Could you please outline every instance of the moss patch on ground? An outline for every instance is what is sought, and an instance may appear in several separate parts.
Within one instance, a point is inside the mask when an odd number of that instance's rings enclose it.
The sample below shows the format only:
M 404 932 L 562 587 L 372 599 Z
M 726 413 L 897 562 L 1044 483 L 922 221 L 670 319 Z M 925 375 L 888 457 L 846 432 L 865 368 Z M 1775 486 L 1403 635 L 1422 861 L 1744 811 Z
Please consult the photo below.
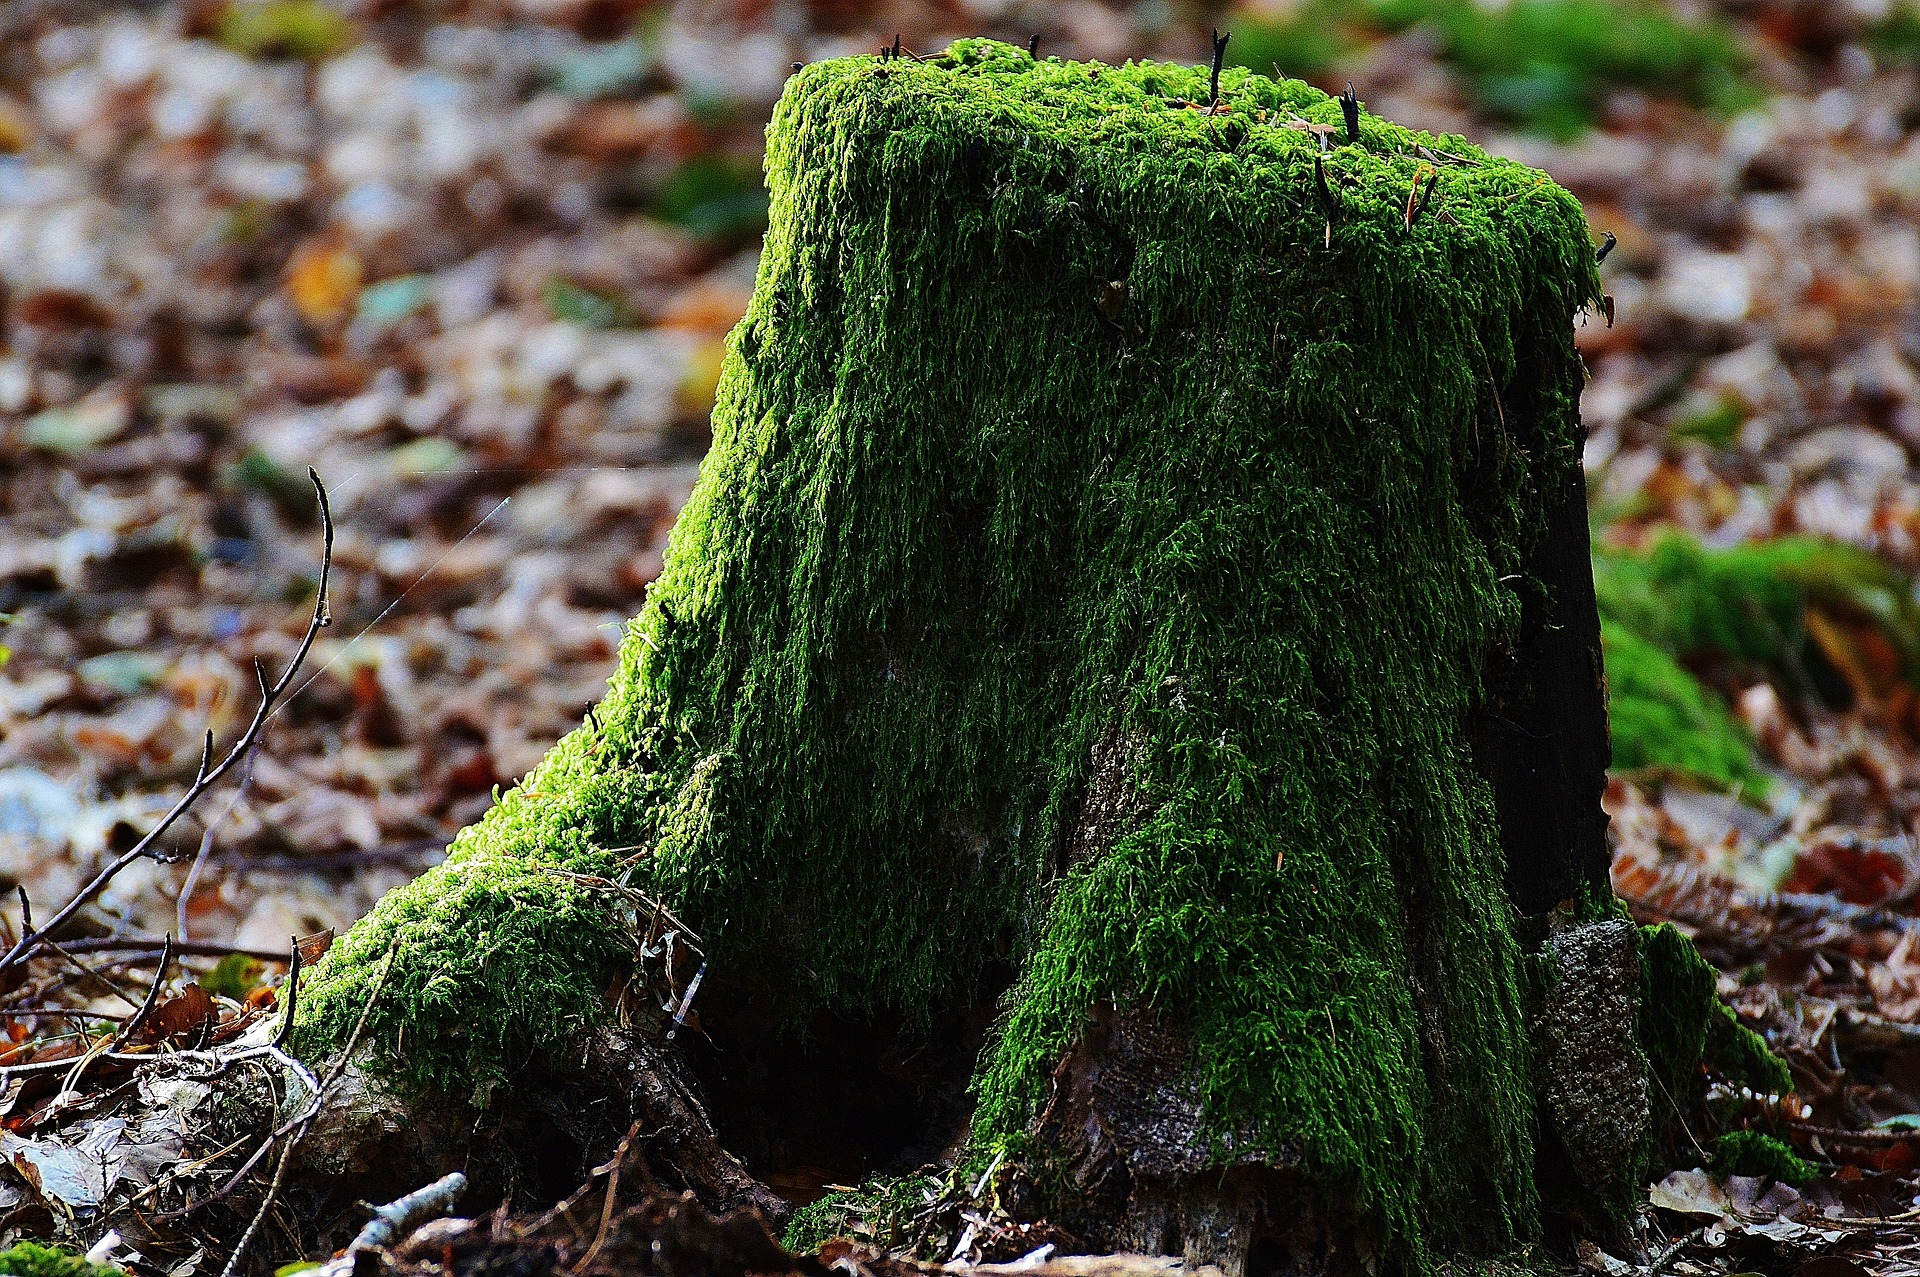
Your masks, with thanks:
M 1715 1140 L 1708 1170 L 1717 1175 L 1734 1175 L 1750 1177 L 1769 1177 L 1797 1187 L 1815 1178 L 1819 1170 L 1815 1164 L 1799 1157 L 1781 1140 L 1759 1132 L 1743 1130 L 1723 1133 Z
M 1490 792 L 1471 767 L 1465 731 L 1487 654 L 1515 641 L 1546 500 L 1578 465 L 1572 314 L 1599 293 L 1580 205 L 1537 171 L 1367 116 L 1344 143 L 1339 105 L 1305 84 L 1228 71 L 1214 112 L 1204 66 L 1074 64 L 969 40 L 928 61 L 851 58 L 810 65 L 791 81 L 768 134 L 771 221 L 752 305 L 731 337 L 708 458 L 600 711 L 456 844 L 447 864 L 389 898 L 326 955 L 304 1000 L 298 1042 L 309 1053 L 341 1043 L 361 1016 L 390 945 L 396 983 L 375 1002 L 367 1031 L 415 1080 L 474 1087 L 590 1016 L 628 945 L 627 920 L 580 876 L 632 875 L 702 933 L 717 977 L 756 987 L 799 1021 L 814 1010 L 932 1012 L 974 995 L 990 961 L 1021 973 L 977 1077 L 977 1139 L 1022 1131 L 1097 1000 L 1183 1015 L 1210 1129 L 1239 1153 L 1298 1161 L 1375 1222 L 1391 1264 L 1416 1271 L 1450 1249 L 1496 1250 L 1534 1235 L 1533 1112 L 1520 968 Z
M 72 1254 L 55 1247 L 22 1240 L 0 1251 L 0 1275 L 7 1277 L 127 1277 L 125 1270 L 111 1265 L 90 1263 L 82 1256 Z

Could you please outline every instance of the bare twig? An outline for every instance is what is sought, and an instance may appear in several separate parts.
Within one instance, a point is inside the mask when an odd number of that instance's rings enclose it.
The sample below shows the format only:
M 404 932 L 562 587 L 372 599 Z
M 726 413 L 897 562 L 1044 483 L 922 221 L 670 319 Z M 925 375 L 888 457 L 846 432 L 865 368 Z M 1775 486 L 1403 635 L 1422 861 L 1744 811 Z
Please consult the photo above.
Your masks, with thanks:
M 350 1253 L 357 1251 L 390 1246 L 414 1226 L 449 1213 L 467 1186 L 467 1178 L 462 1172 L 452 1172 L 429 1184 L 375 1210 L 374 1217 L 360 1231 L 346 1249 Z M 627 1146 L 623 1143 L 620 1149 L 623 1155 Z
M 1210 113 L 1218 107 L 1220 96 L 1219 84 L 1226 48 L 1231 37 L 1230 32 L 1224 34 L 1213 28 L 1212 33 L 1212 56 L 1210 76 L 1210 93 L 1208 109 Z
M 137 955 L 157 953 L 163 944 L 159 938 L 148 936 L 123 936 L 65 942 L 59 947 L 68 954 L 116 953 L 136 955 L 134 961 L 145 960 Z M 176 956 L 211 957 L 243 956 L 282 965 L 288 961 L 287 955 L 281 952 L 209 941 L 187 941 L 175 939 L 172 949 Z
M 272 1041 L 272 1045 L 278 1049 L 283 1049 L 292 1029 L 297 1008 L 298 984 L 302 963 L 299 939 L 291 938 L 290 948 L 289 971 L 283 986 L 287 989 L 285 1013 L 281 1024 Z
M 221 1277 L 232 1277 L 276 1200 L 295 1142 L 289 1142 L 283 1148 L 272 1180 L 258 1210 L 222 1270 Z
M 314 610 L 305 634 L 291 662 L 277 680 L 269 682 L 263 665 L 255 663 L 262 698 L 245 732 L 219 763 L 213 763 L 210 737 L 193 784 L 144 836 L 93 878 L 37 932 L 23 935 L 0 960 L 0 972 L 6 972 L 26 959 L 48 933 L 55 932 L 102 892 L 118 873 L 137 860 L 149 856 L 172 826 L 249 753 L 279 698 L 284 694 L 323 628 L 331 623 L 327 590 L 335 535 L 326 489 L 312 468 L 308 472 L 315 489 L 323 525 L 323 556 Z
M 79 961 L 74 955 L 72 943 L 64 944 L 40 938 L 40 943 L 62 957 L 84 977 L 93 980 L 119 997 L 129 1005 L 137 1008 L 142 1000 L 133 996 L 118 982 L 109 978 L 93 967 Z M 146 960 L 143 955 L 138 961 Z
M 173 958 L 173 938 L 170 933 L 165 939 L 153 981 L 146 998 L 132 1017 L 124 1022 L 106 1049 L 109 1054 L 120 1050 L 140 1028 L 158 1003 L 160 993 Z
M 227 804 L 213 820 L 206 823 L 200 844 L 176 903 L 176 926 L 178 935 L 183 942 L 188 936 L 190 902 L 212 850 L 214 833 L 232 814 L 245 797 L 254 776 L 253 758 L 249 757 L 239 784 Z M 207 736 L 207 754 L 211 752 L 213 737 L 210 731 Z
M 1826 1142 L 1862 1146 L 1881 1146 L 1905 1143 L 1920 1139 L 1920 1132 L 1896 1130 L 1855 1130 L 1790 1121 L 1786 1124 L 1793 1133 L 1818 1138 Z

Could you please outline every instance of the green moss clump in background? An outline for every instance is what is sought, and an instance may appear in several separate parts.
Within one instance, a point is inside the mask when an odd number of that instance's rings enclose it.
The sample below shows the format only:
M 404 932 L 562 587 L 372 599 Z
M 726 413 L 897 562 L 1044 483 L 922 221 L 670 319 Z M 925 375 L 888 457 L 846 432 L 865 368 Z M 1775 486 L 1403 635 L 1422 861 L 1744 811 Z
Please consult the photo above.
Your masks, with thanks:
M 815 1010 L 919 1019 L 978 996 L 985 970 L 1004 958 L 1021 972 L 977 1076 L 976 1141 L 1023 1132 L 1056 1064 L 1103 1001 L 1181 1021 L 1210 1135 L 1309 1173 L 1369 1221 L 1390 1267 L 1419 1272 L 1450 1250 L 1501 1251 L 1536 1234 L 1531 1075 L 1520 966 L 1491 793 L 1472 768 L 1466 730 L 1488 653 L 1515 642 L 1546 508 L 1578 473 L 1572 315 L 1599 291 L 1580 205 L 1536 171 L 1367 116 L 1360 140 L 1325 153 L 1292 117 L 1340 126 L 1340 106 L 1310 86 L 1233 71 L 1222 77 L 1223 112 L 1202 113 L 1207 67 L 1039 62 L 1010 46 L 965 40 L 926 62 L 850 58 L 811 65 L 792 79 L 768 133 L 770 224 L 753 303 L 731 337 L 707 461 L 593 728 L 573 732 L 422 880 L 382 901 L 317 967 L 296 1038 L 308 1054 L 340 1044 L 362 1014 L 387 947 L 399 943 L 393 986 L 374 1003 L 368 1038 L 416 1080 L 480 1088 L 598 1011 L 601 985 L 622 959 L 625 920 L 577 876 L 631 871 L 704 936 L 715 980 L 754 990 L 800 1023 Z M 1445 152 L 1431 211 L 1407 226 L 1407 194 Z M 1089 790 L 1125 819 L 1093 821 Z
M 1798 1156 L 1779 1139 L 1759 1132 L 1741 1130 L 1722 1134 L 1716 1138 L 1707 1168 L 1711 1173 L 1721 1176 L 1769 1177 L 1796 1187 L 1805 1184 L 1819 1173 L 1816 1165 Z
M 217 21 L 214 33 L 218 42 L 230 50 L 251 58 L 283 58 L 315 62 L 342 52 L 354 42 L 353 26 L 342 13 L 322 0 L 241 0 L 224 8 Z
M 551 318 L 585 327 L 600 329 L 630 327 L 636 322 L 632 311 L 620 298 L 608 292 L 579 285 L 563 278 L 555 277 L 548 280 L 543 288 L 543 301 Z
M 1911 64 L 1920 61 L 1920 5 L 1911 0 L 1895 0 L 1881 17 L 1868 27 L 1865 43 L 1869 49 L 1884 59 Z
M 1721 785 L 1764 794 L 1767 784 L 1754 765 L 1747 736 L 1721 698 L 1688 669 L 1708 665 L 1765 677 L 1800 695 L 1842 703 L 1851 694 L 1848 683 L 1813 640 L 1811 626 L 1820 614 L 1866 627 L 1886 643 L 1898 679 L 1911 683 L 1920 678 L 1920 612 L 1910 580 L 1867 552 L 1816 538 L 1795 536 L 1724 548 L 1709 548 L 1682 532 L 1668 532 L 1646 552 L 1598 550 L 1594 556 L 1596 594 L 1603 624 L 1615 762 L 1621 768 L 1662 766 Z
M 1340 66 L 1358 57 L 1365 42 L 1377 34 L 1366 20 L 1366 6 L 1340 0 L 1308 0 L 1283 17 L 1272 18 L 1245 13 L 1232 14 L 1226 19 L 1231 35 L 1226 55 L 1229 65 L 1245 67 L 1260 73 L 1274 73 L 1316 81 L 1333 76 Z
M 742 157 L 700 156 L 683 161 L 670 175 L 648 207 L 652 215 L 704 237 L 719 240 L 746 240 L 763 232 L 767 221 L 769 198 L 756 162 Z
M 1895 644 L 1907 673 L 1920 672 L 1920 615 L 1910 582 L 1890 565 L 1866 552 L 1815 537 L 1791 536 L 1725 548 L 1709 548 L 1682 532 L 1663 534 L 1646 554 L 1599 550 L 1595 555 L 1595 586 L 1602 615 L 1683 659 L 1713 656 L 1762 668 L 1790 685 L 1805 689 L 1809 659 L 1806 611 L 1811 603 L 1870 620 Z
M 283 465 L 258 446 L 250 446 L 238 460 L 226 467 L 221 476 L 221 485 L 227 489 L 257 492 L 266 497 L 280 514 L 295 526 L 307 526 L 318 520 L 311 482 Z
M 1355 57 L 1364 38 L 1424 25 L 1436 33 L 1442 59 L 1459 71 L 1478 106 L 1492 115 L 1565 140 L 1592 125 L 1610 89 L 1629 88 L 1727 110 L 1752 103 L 1758 94 L 1743 77 L 1748 59 L 1730 30 L 1715 21 L 1685 18 L 1650 0 L 1518 0 L 1493 6 L 1474 0 L 1310 0 L 1279 23 L 1243 15 L 1230 19 L 1235 34 L 1229 53 L 1242 64 L 1265 70 L 1274 63 L 1287 73 L 1319 78 Z
M 0 1277 L 128 1277 L 124 1269 L 110 1265 L 89 1263 L 84 1257 L 68 1253 L 55 1247 L 38 1244 L 30 1241 L 22 1241 L 0 1251 Z
M 1759 796 L 1767 792 L 1769 780 L 1755 765 L 1750 736 L 1717 694 L 1705 687 L 1662 649 L 1611 621 L 1603 621 L 1602 634 L 1609 701 L 1608 705 L 1614 767 L 1625 770 L 1657 767 L 1681 771 L 1723 787 Z
M 209 973 L 200 977 L 199 982 L 204 989 L 211 994 L 241 1002 L 259 984 L 266 968 L 262 961 L 240 954 L 230 954 L 221 958 Z

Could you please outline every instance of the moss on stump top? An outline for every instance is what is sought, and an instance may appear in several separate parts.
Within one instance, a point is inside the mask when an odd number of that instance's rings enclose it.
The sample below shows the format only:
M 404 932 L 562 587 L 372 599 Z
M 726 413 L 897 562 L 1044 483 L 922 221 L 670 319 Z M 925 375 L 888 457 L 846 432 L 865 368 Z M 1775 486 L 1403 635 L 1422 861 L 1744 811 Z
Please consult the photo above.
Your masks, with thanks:
M 1348 144 L 1339 104 L 1306 85 L 1227 70 L 1211 111 L 1206 68 L 1037 61 L 1011 46 L 968 40 L 929 60 L 852 58 L 808 66 L 792 79 L 767 134 L 771 221 L 752 305 L 731 338 L 708 458 L 600 711 L 457 842 L 448 862 L 384 902 L 328 953 L 303 1004 L 301 1043 L 314 1050 L 351 1033 L 391 944 L 395 970 L 366 1027 L 417 1081 L 483 1085 L 600 1008 L 604 984 L 628 956 L 619 903 L 579 876 L 625 874 L 657 891 L 707 938 L 714 978 L 760 989 L 793 1011 L 898 1008 L 923 1016 L 970 995 L 996 960 L 1019 973 L 977 1080 L 976 1134 L 1010 1134 L 1031 1120 L 1053 1066 L 1098 1003 L 1143 1009 L 1192 1036 L 1195 1086 L 1222 1157 L 1298 1165 L 1348 1194 L 1396 1260 L 1418 1268 L 1434 1250 L 1530 1235 L 1532 1096 L 1519 970 L 1492 801 L 1465 744 L 1486 663 L 1517 640 L 1545 506 L 1578 463 L 1573 313 L 1598 295 L 1592 251 L 1578 202 L 1534 170 L 1365 116 Z

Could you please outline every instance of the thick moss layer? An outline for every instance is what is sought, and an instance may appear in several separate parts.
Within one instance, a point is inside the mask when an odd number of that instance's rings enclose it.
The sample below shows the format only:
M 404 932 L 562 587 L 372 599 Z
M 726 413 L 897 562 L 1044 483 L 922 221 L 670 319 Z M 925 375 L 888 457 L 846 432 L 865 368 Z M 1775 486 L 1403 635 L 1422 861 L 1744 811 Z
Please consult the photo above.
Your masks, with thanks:
M 1339 105 L 1304 84 L 1229 71 L 1211 114 L 1204 67 L 1070 64 L 971 40 L 928 62 L 855 58 L 812 65 L 793 78 L 768 134 L 771 221 L 754 300 L 732 337 L 707 462 L 593 729 L 573 733 L 430 873 L 333 946 L 303 1004 L 301 1043 L 316 1050 L 350 1033 L 393 936 L 403 991 L 375 1005 L 368 1029 L 417 1080 L 472 1086 L 590 1012 L 619 936 L 567 872 L 631 872 L 704 934 L 716 978 L 761 986 L 799 1019 L 813 1009 L 931 1011 L 969 994 L 997 954 L 1021 973 L 977 1080 L 976 1136 L 1019 1131 L 1096 1000 L 1148 1005 L 1187 1026 L 1206 1111 L 1239 1152 L 1296 1158 L 1375 1220 L 1396 1263 L 1419 1269 L 1435 1250 L 1498 1246 L 1533 1233 L 1532 1102 L 1519 969 L 1492 802 L 1464 743 L 1488 655 L 1513 643 L 1543 501 L 1578 462 L 1572 314 L 1598 291 L 1579 204 L 1537 172 L 1366 116 L 1359 141 L 1322 151 L 1313 126 L 1341 127 Z
M 1701 1068 L 1703 1063 L 1719 1076 L 1760 1093 L 1782 1094 L 1794 1089 L 1788 1066 L 1717 997 L 1717 973 L 1687 937 L 1668 923 L 1642 928 L 1640 947 L 1642 981 L 1639 1014 L 1639 1038 L 1649 1062 L 1657 1131 L 1672 1129 L 1702 1087 Z

